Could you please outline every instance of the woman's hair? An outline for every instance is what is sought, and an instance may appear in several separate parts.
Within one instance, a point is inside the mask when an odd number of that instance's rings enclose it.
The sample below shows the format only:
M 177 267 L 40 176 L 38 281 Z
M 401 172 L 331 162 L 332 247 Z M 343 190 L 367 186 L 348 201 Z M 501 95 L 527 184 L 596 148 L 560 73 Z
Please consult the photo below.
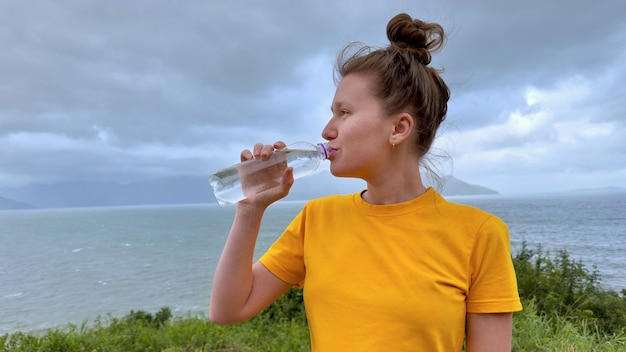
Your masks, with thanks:
M 340 54 L 335 67 L 336 79 L 353 73 L 366 75 L 372 78 L 371 93 L 380 100 L 383 109 L 387 115 L 403 112 L 409 113 L 415 121 L 414 147 L 420 159 L 429 151 L 439 127 L 446 116 L 450 92 L 446 84 L 440 76 L 440 71 L 429 66 L 432 53 L 442 48 L 444 40 L 444 30 L 439 24 L 420 21 L 406 14 L 398 14 L 390 20 L 387 26 L 387 34 L 390 44 L 387 48 L 374 48 L 358 43 L 349 44 Z

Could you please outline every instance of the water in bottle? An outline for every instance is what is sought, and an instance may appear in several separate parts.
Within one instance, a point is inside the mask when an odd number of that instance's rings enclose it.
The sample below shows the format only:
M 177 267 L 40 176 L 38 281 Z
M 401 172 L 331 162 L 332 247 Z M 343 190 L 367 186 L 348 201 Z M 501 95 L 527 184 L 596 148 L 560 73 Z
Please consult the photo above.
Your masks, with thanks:
M 323 142 L 316 145 L 306 142 L 300 142 L 290 145 L 284 149 L 273 152 L 268 160 L 252 159 L 219 171 L 209 177 L 209 182 L 213 189 L 215 197 L 219 204 L 223 206 L 229 205 L 261 192 L 279 186 L 284 170 L 288 167 L 293 167 L 294 179 L 305 176 L 316 170 L 322 160 L 327 159 L 328 155 L 327 145 Z

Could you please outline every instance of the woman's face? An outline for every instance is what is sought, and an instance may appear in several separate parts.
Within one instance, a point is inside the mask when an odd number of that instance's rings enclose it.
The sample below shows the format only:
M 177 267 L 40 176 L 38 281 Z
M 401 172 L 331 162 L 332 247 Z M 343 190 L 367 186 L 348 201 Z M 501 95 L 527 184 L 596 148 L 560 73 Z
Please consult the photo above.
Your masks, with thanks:
M 355 177 L 367 180 L 373 177 L 379 168 L 384 166 L 391 146 L 389 138 L 394 129 L 393 123 L 385 117 L 379 100 L 372 95 L 369 89 L 370 79 L 367 75 L 355 74 L 350 74 L 343 77 L 336 90 L 331 109 L 333 114 L 331 119 L 322 131 L 322 137 L 329 141 L 331 153 L 329 158 L 331 162 L 330 170 L 333 175 L 341 177 Z

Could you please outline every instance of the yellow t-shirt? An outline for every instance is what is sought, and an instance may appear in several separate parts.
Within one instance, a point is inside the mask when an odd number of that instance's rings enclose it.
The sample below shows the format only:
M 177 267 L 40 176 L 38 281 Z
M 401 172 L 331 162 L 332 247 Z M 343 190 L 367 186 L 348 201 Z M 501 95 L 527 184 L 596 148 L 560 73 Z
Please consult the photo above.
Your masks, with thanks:
M 286 282 L 302 285 L 313 351 L 461 351 L 464 339 L 466 313 L 514 312 L 521 309 L 511 257 L 507 226 L 498 218 L 473 207 L 448 202 L 430 187 L 425 194 L 411 201 L 390 205 L 372 205 L 363 201 L 359 194 L 332 196 L 310 201 L 259 261 L 278 277 Z

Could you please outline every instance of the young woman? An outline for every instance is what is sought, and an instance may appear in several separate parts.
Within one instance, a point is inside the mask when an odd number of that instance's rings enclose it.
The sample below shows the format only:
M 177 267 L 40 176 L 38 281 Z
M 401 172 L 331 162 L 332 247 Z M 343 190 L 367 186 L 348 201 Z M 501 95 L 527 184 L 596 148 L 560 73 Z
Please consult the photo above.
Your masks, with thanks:
M 210 319 L 219 324 L 230 324 L 250 319 L 296 284 L 303 288 L 313 351 L 461 351 L 465 340 L 467 351 L 511 351 L 512 313 L 521 309 L 511 258 L 507 227 L 499 218 L 475 208 L 448 202 L 433 189 L 424 187 L 420 173 L 420 163 L 430 148 L 439 126 L 446 116 L 449 90 L 436 69 L 429 67 L 432 52 L 442 47 L 445 32 L 440 25 L 416 20 L 404 13 L 390 19 L 386 30 L 391 45 L 383 49 L 346 47 L 338 59 L 337 72 L 340 78 L 332 104 L 332 117 L 321 134 L 329 142 L 331 173 L 339 177 L 354 177 L 366 180 L 367 188 L 358 194 L 331 196 L 309 201 L 281 236 L 258 262 L 253 263 L 253 253 L 264 210 L 271 204 L 287 195 L 294 181 L 292 169 L 286 169 L 280 186 L 238 203 L 234 221 L 215 274 L 211 298 Z M 282 141 L 271 145 L 256 144 L 253 149 L 242 151 L 241 159 L 266 158 L 275 150 L 286 146 Z

